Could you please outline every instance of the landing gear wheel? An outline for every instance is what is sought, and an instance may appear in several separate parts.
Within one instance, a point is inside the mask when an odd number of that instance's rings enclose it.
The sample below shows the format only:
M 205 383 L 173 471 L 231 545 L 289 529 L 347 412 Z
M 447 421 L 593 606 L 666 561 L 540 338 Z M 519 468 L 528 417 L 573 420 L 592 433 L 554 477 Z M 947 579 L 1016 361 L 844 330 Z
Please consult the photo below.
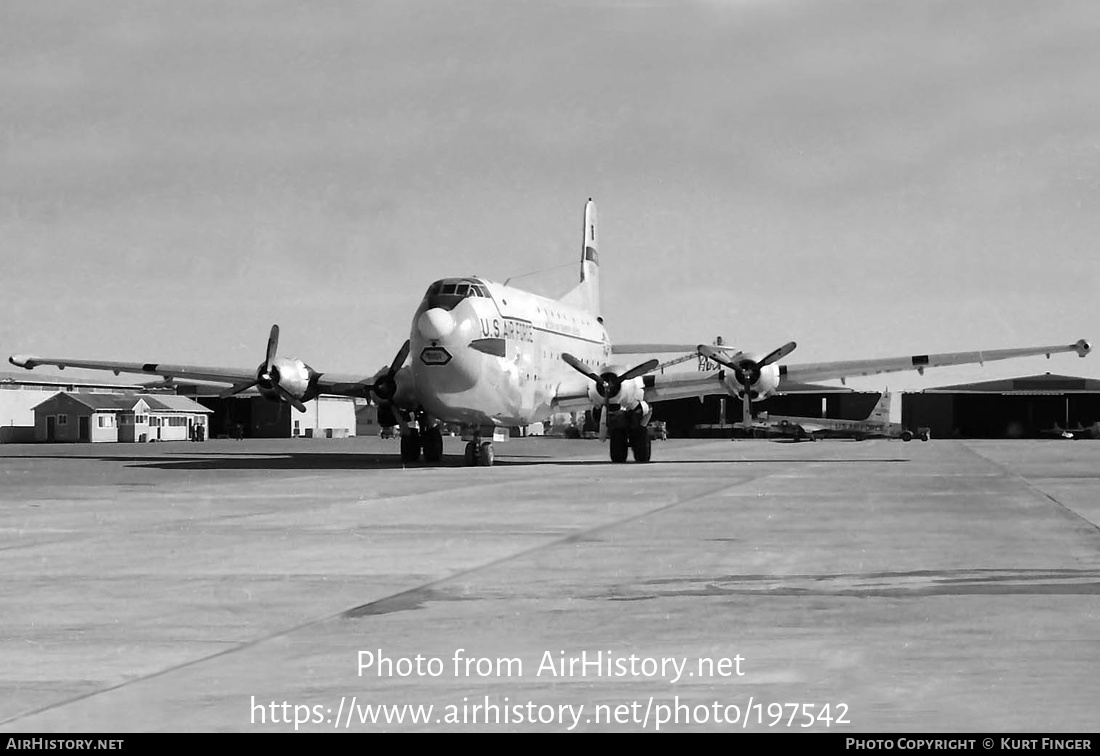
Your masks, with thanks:
M 441 430 L 438 426 L 426 429 L 422 440 L 424 460 L 430 463 L 437 463 L 441 461 L 443 456 L 443 439 Z
M 645 463 L 650 461 L 651 455 L 652 444 L 647 427 L 642 426 L 632 429 L 630 443 L 635 461 L 639 463 Z
M 477 466 L 479 461 L 478 444 L 474 441 L 470 441 L 465 445 L 464 458 L 466 466 Z
M 485 442 L 481 444 L 480 451 L 480 464 L 483 466 L 493 466 L 494 460 L 494 454 L 493 447 L 491 442 Z
M 612 429 L 609 434 L 610 440 L 610 458 L 613 463 L 625 463 L 627 460 L 629 445 L 629 440 L 627 432 L 622 429 Z
M 401 458 L 403 462 L 414 462 L 419 461 L 420 457 L 422 444 L 420 434 L 418 430 L 413 430 L 406 434 L 401 436 Z

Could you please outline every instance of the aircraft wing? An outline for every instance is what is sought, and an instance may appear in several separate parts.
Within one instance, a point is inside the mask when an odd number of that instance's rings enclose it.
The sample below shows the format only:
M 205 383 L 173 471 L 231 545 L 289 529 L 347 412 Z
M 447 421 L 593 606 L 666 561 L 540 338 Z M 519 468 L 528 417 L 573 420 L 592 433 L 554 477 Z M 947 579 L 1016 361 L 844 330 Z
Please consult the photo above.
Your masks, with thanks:
M 778 429 L 788 429 L 793 430 L 800 429 L 806 433 L 815 433 L 829 430 L 828 426 L 813 422 L 809 419 L 789 419 L 785 422 L 770 419 L 766 422 L 772 427 Z
M 248 383 L 256 379 L 257 368 L 230 368 L 161 363 L 137 363 L 88 360 L 20 355 L 13 355 L 8 359 L 12 364 L 29 370 L 42 365 L 53 366 L 63 370 L 67 367 L 111 372 L 115 374 L 128 373 L 159 376 L 165 379 L 174 378 L 200 382 L 236 385 Z M 373 382 L 370 376 L 322 373 L 317 381 L 318 393 L 354 396 L 365 396 L 364 388 Z
M 916 370 L 922 373 L 925 368 L 969 364 L 980 364 L 991 361 L 1042 355 L 1049 357 L 1055 353 L 1075 352 L 1082 358 L 1091 351 L 1091 345 L 1083 339 L 1072 344 L 993 350 L 918 355 L 890 358 L 843 361 L 780 366 L 780 375 L 791 381 L 806 382 Z
M 779 366 L 780 375 L 793 382 L 808 382 L 913 370 L 923 372 L 925 368 L 978 363 L 1015 358 L 1073 352 L 1084 358 L 1091 350 L 1091 345 L 1083 339 L 1072 344 L 922 355 L 888 358 Z M 706 373 L 674 373 L 666 375 L 647 374 L 641 378 L 644 388 L 644 400 L 650 403 L 728 393 L 720 371 Z M 582 380 L 576 383 L 562 384 L 553 402 L 554 410 L 569 411 L 588 407 L 592 404 L 588 396 L 588 383 Z M 662 346 L 670 347 L 674 352 L 684 345 L 636 345 L 639 353 L 660 352 Z

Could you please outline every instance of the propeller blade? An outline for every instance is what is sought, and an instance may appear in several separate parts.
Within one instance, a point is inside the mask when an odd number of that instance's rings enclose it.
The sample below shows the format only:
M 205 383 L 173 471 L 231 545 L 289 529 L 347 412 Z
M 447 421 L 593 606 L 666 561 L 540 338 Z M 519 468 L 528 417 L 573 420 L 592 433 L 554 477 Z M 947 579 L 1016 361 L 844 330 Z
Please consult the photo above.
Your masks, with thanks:
M 752 422 L 751 400 L 748 391 L 743 392 L 743 416 L 742 421 L 747 432 L 751 430 Z
M 604 380 L 589 366 L 585 363 L 568 353 L 563 353 L 561 356 L 564 361 L 576 370 L 599 384 Z
M 258 385 L 258 381 L 250 381 L 252 382 L 237 385 L 227 388 L 218 394 L 218 398 L 228 398 L 238 394 L 254 386 Z
M 306 409 L 305 405 L 298 399 L 291 394 L 284 388 L 280 385 L 276 384 L 276 389 L 282 398 L 293 406 L 299 411 L 304 413 Z
M 274 358 L 275 360 L 278 345 L 279 335 L 279 329 L 278 325 L 273 325 L 270 332 L 266 355 L 265 372 L 270 373 L 272 369 Z
M 659 364 L 658 359 L 653 359 L 641 364 L 619 376 L 620 381 L 624 382 L 631 379 L 645 374 L 655 369 Z
M 762 367 L 775 362 L 793 352 L 796 347 L 796 342 L 791 341 L 770 353 L 757 364 Z
M 601 412 L 598 430 L 598 440 L 602 442 L 606 441 L 607 437 L 607 419 L 609 407 L 607 402 L 605 400 L 605 406 Z
M 410 349 L 410 340 L 406 340 L 396 356 L 390 367 L 390 375 L 394 374 L 402 367 L 408 356 Z

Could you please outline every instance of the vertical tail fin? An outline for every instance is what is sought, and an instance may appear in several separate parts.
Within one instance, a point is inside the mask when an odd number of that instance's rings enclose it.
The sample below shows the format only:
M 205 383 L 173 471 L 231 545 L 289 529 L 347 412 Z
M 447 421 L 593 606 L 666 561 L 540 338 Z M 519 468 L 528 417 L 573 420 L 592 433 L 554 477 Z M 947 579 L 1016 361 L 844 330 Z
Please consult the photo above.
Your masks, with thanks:
M 585 205 L 583 239 L 580 272 L 580 283 L 563 297 L 562 301 L 581 307 L 597 317 L 601 317 L 600 302 L 597 212 L 595 202 L 590 198 Z
M 866 421 L 887 423 L 891 420 L 890 416 L 891 406 L 890 392 L 886 389 L 880 396 L 880 398 L 868 417 Z

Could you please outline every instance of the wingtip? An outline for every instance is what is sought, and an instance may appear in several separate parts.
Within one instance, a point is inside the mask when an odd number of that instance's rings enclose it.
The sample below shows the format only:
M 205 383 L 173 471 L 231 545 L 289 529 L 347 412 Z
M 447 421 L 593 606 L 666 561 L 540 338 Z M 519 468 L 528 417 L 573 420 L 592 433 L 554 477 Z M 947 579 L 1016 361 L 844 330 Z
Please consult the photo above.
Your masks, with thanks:
M 1078 355 L 1083 358 L 1092 351 L 1091 343 L 1085 339 L 1080 339 L 1075 343 L 1074 348 Z
M 11 355 L 9 358 L 9 362 L 15 366 L 30 370 L 36 366 L 36 358 L 29 355 Z

